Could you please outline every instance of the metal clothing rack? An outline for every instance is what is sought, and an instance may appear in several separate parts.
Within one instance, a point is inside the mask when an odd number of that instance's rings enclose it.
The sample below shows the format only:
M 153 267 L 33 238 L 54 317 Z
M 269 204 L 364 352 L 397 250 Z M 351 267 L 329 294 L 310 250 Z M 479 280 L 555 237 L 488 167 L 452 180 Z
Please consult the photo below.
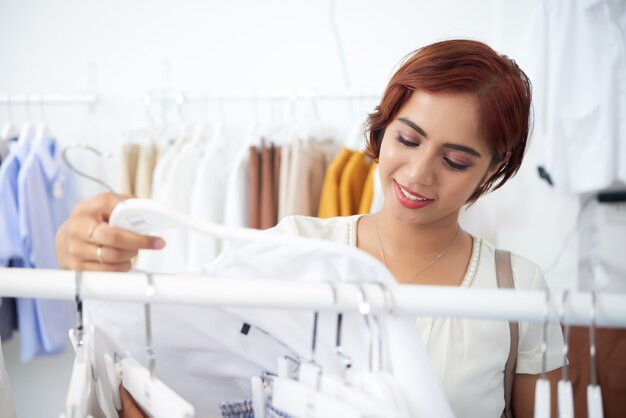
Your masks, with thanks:
M 55 93 L 39 93 L 35 94 L 21 93 L 0 93 L 0 104 L 13 105 L 82 105 L 94 106 L 98 100 L 98 96 L 93 93 L 77 93 L 73 94 Z
M 442 286 L 402 285 L 387 287 L 372 283 L 367 284 L 316 282 L 317 283 L 277 280 L 237 279 L 187 275 L 152 275 L 155 294 L 148 285 L 146 273 L 131 273 L 76 272 L 63 270 L 0 268 L 0 296 L 75 300 L 78 280 L 82 281 L 80 295 L 83 300 L 110 300 L 151 303 L 172 303 L 196 305 L 352 312 L 363 312 L 364 300 L 372 313 L 389 313 L 415 315 L 461 317 L 478 319 L 532 322 L 544 322 L 547 297 L 544 292 L 503 289 L 470 289 Z M 550 322 L 560 322 L 571 325 L 590 325 L 595 315 L 595 326 L 626 328 L 626 294 L 596 293 L 596 302 L 592 305 L 592 293 L 569 292 L 563 305 L 563 292 L 551 292 L 547 317 Z
M 173 103 L 180 105 L 190 102 L 239 102 L 252 101 L 301 100 L 324 101 L 359 100 L 378 100 L 381 95 L 370 91 L 344 90 L 326 90 L 304 89 L 285 89 L 283 90 L 243 91 L 214 92 L 216 91 L 196 92 L 174 92 L 167 90 L 156 90 L 146 93 L 144 100 L 146 104 L 157 102 L 164 103 Z

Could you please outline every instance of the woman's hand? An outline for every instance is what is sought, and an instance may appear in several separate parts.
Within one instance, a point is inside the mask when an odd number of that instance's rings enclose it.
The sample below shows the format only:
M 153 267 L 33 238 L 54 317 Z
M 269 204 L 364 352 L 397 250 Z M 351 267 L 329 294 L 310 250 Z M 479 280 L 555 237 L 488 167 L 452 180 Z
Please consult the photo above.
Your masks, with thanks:
M 142 411 L 135 401 L 125 388 L 120 384 L 119 388 L 122 406 L 122 408 L 119 412 L 119 418 L 145 418 L 146 416 Z
M 58 264 L 62 268 L 80 271 L 90 270 L 97 271 L 127 271 L 131 269 L 131 259 L 138 255 L 138 249 L 162 249 L 165 245 L 164 241 L 157 237 L 139 235 L 132 232 L 110 226 L 107 221 L 113 209 L 118 202 L 114 195 L 110 193 L 105 193 L 82 201 L 76 205 L 67 221 L 61 225 L 56 235 L 55 244 Z

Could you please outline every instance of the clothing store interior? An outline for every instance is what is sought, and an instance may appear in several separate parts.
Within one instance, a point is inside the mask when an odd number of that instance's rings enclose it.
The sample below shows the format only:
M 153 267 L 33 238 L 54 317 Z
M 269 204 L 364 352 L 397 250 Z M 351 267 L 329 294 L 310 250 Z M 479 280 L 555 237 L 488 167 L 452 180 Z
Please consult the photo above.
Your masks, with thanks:
M 444 0 L 440 1 L 376 0 L 218 0 L 104 2 L 23 0 L 0 2 L 0 273 L 0 418 L 226 417 L 371 418 L 625 417 L 626 407 L 626 0 Z

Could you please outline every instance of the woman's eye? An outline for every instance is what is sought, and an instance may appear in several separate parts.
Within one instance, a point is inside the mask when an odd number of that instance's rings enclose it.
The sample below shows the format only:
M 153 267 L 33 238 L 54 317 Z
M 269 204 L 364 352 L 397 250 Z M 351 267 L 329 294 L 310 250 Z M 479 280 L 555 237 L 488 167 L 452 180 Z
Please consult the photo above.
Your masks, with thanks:
M 444 160 L 448 166 L 455 170 L 459 171 L 463 171 L 470 167 L 466 164 L 460 164 L 455 162 L 448 158 L 444 158 Z
M 418 144 L 420 143 L 414 142 L 405 138 L 401 135 L 399 135 L 398 134 L 397 139 L 402 145 L 409 147 L 416 147 L 420 145 Z

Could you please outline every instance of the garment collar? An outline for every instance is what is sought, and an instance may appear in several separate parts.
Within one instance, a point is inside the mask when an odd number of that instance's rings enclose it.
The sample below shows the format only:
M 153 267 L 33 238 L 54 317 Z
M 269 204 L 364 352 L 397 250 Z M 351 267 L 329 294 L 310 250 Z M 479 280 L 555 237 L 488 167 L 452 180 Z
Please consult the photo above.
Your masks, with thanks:
M 60 165 L 60 155 L 56 141 L 51 138 L 46 138 L 41 140 L 35 140 L 33 143 L 34 150 L 32 151 L 36 153 L 36 156 L 39 161 L 46 176 L 49 180 L 54 179 L 58 172 Z

